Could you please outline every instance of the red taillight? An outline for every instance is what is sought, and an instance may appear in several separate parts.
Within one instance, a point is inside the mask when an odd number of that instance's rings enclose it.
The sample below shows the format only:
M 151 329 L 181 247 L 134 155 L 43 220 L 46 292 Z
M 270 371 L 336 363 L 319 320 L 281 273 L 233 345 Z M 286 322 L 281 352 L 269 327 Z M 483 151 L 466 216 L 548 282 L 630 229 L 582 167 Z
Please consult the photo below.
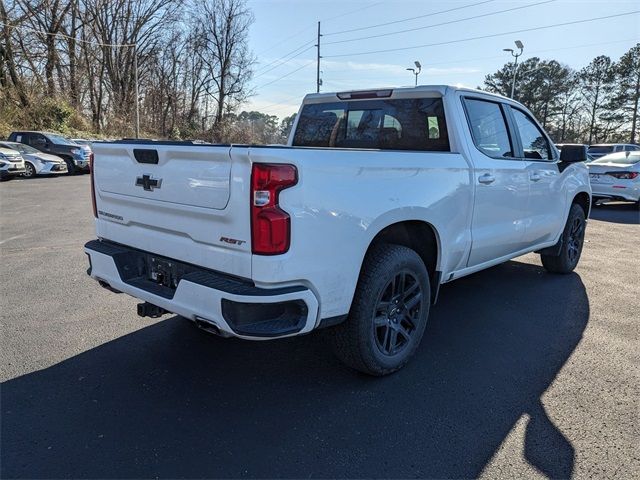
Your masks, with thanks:
M 635 179 L 640 174 L 637 172 L 606 172 L 606 175 L 612 176 L 618 179 L 623 179 L 628 180 Z
M 289 248 L 290 242 L 290 219 L 289 214 L 281 209 L 278 204 L 279 191 L 297 184 L 297 170 L 295 166 L 287 164 L 257 164 L 252 165 L 251 184 L 251 212 L 252 250 L 253 254 L 268 255 L 284 254 Z
M 97 209 L 95 192 L 94 175 L 94 154 L 92 153 L 89 158 L 90 179 L 91 183 L 91 192 L 92 200 L 93 214 L 97 219 Z

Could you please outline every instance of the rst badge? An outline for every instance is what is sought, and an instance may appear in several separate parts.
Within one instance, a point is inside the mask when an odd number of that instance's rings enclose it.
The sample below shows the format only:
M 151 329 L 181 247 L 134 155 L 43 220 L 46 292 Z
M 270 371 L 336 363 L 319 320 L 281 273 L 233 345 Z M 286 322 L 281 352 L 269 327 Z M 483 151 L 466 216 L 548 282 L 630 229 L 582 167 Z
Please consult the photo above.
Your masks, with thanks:
M 153 189 L 161 187 L 162 179 L 156 179 L 149 175 L 145 174 L 140 177 L 137 177 L 135 185 L 142 187 L 146 191 L 153 191 Z

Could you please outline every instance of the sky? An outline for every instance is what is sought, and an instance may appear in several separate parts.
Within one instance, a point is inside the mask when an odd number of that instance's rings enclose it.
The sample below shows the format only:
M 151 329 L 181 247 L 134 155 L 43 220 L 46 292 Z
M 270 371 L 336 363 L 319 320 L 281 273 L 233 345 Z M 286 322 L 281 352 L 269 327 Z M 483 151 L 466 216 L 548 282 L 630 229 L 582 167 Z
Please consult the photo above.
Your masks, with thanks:
M 412 72 L 405 70 L 418 61 L 423 65 L 417 84 L 445 84 L 475 87 L 482 85 L 485 75 L 492 73 L 513 59 L 503 48 L 516 48 L 513 41 L 520 40 L 525 46 L 519 61 L 535 56 L 545 59 L 554 59 L 576 69 L 582 68 L 598 55 L 607 55 L 616 60 L 640 40 L 640 2 L 636 0 L 422 0 L 247 0 L 256 20 L 250 29 L 249 46 L 257 60 L 251 84 L 254 94 L 242 108 L 284 117 L 296 112 L 304 95 L 316 91 L 316 54 L 317 22 L 321 21 L 321 91 L 328 92 L 385 87 L 413 86 L 415 80 Z M 523 30 L 620 14 L 627 15 L 530 31 Z

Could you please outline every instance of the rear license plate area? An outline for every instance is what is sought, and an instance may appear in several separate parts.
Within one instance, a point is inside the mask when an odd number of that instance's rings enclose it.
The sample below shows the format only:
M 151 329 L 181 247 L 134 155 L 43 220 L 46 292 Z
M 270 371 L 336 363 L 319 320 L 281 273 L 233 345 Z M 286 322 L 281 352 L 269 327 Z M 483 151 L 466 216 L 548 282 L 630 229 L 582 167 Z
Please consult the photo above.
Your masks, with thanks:
M 176 289 L 181 278 L 186 274 L 188 269 L 187 266 L 179 262 L 151 255 L 146 255 L 146 279 L 159 285 L 172 289 Z

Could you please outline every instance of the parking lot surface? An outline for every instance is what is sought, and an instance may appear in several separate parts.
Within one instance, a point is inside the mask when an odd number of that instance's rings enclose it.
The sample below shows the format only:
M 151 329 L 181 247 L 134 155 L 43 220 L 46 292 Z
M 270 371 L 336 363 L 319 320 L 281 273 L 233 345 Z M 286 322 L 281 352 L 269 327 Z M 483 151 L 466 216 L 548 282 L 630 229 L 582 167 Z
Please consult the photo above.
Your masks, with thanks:
M 347 370 L 333 358 L 321 334 L 270 342 L 246 342 L 209 336 L 174 315 L 153 320 L 136 317 L 134 299 L 106 291 L 87 276 L 83 244 L 94 237 L 88 176 L 6 181 L 0 185 L 1 320 L 0 371 L 1 442 L 0 477 L 86 477 L 275 477 L 512 478 L 521 476 L 635 478 L 640 475 L 639 365 L 640 315 L 640 216 L 629 204 L 610 204 L 593 210 L 582 259 L 575 273 L 564 276 L 546 274 L 533 253 L 444 286 L 415 359 L 401 371 L 387 378 L 371 378 Z

